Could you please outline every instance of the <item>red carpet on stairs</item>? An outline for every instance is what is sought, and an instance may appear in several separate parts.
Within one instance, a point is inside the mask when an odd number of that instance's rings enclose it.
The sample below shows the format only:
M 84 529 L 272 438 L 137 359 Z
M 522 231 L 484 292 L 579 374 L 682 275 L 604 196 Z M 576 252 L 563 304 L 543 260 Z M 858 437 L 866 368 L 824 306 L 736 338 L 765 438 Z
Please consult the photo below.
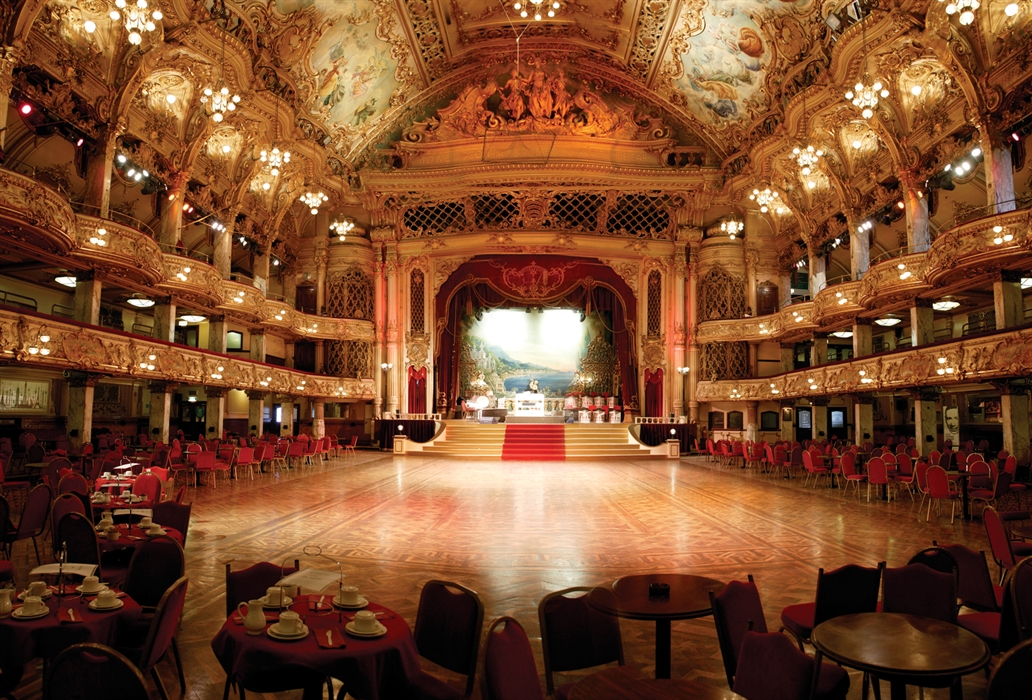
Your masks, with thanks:
M 505 436 L 502 449 L 502 460 L 522 460 L 565 461 L 565 427 L 560 424 L 506 424 Z

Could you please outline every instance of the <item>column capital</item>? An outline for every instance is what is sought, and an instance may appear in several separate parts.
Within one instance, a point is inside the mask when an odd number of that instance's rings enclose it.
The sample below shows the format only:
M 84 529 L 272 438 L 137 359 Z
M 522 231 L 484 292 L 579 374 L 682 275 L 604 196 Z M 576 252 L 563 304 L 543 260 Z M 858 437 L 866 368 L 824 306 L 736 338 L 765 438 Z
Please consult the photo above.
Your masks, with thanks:
M 941 387 L 921 387 L 919 388 L 909 389 L 908 392 L 912 399 L 916 401 L 938 401 L 941 394 Z
M 226 318 L 225 314 L 209 314 L 207 319 L 209 323 L 221 323 L 225 322 Z
M 830 403 L 830 399 L 826 397 L 815 397 L 810 399 L 810 403 L 814 406 L 819 407 L 827 407 Z
M 1000 272 L 1000 281 L 1011 283 L 1020 283 L 1023 275 L 1022 271 L 1002 270 Z
M 814 332 L 812 335 L 812 340 L 816 341 L 817 340 L 827 340 L 830 335 L 826 332 Z
M 1018 396 L 1029 394 L 1030 388 L 1027 384 L 1020 384 L 1016 383 L 1011 380 L 990 380 L 987 382 L 991 385 L 1003 395 Z
M 254 401 L 259 400 L 263 400 L 267 394 L 265 391 L 252 389 L 249 389 L 245 391 L 248 399 Z
M 154 380 L 147 383 L 148 388 L 151 393 L 165 394 L 172 393 L 181 386 L 180 383 L 164 381 Z
M 870 318 L 854 317 L 852 320 L 852 326 L 872 326 L 872 321 Z
M 914 298 L 913 303 L 913 307 L 918 308 L 931 308 L 933 303 L 931 299 Z
M 94 387 L 102 379 L 107 377 L 108 375 L 97 373 L 74 370 L 64 370 L 63 375 L 69 386 L 75 388 Z
M 220 398 L 225 397 L 229 389 L 222 387 L 206 386 L 205 391 L 206 397 L 211 398 Z

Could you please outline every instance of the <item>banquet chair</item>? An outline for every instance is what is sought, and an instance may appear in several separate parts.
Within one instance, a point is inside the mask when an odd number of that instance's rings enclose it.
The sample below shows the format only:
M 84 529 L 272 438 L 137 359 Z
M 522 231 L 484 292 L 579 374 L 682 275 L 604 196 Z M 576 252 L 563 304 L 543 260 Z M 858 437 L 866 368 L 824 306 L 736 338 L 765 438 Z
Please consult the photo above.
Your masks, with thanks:
M 739 667 L 739 654 L 746 632 L 767 633 L 767 627 L 761 602 L 753 577 L 749 574 L 747 582 L 731 581 L 719 595 L 709 592 L 709 596 L 720 649 L 729 688 L 734 688 L 736 673 Z M 824 700 L 835 698 L 845 698 L 850 684 L 848 675 L 844 669 L 833 664 L 823 664 L 815 697 Z
M 1032 545 L 1024 542 L 1010 540 L 1000 515 L 994 507 L 988 507 L 983 512 L 983 522 L 989 542 L 991 554 L 1000 568 L 1000 579 L 1002 583 L 1004 575 L 1014 567 L 1018 559 L 1032 556 Z
M 280 463 L 286 464 L 285 458 L 278 453 L 278 445 L 274 442 L 265 442 L 266 448 L 262 457 L 261 468 L 264 468 L 267 464 L 271 473 L 278 473 L 275 466 Z
M 889 477 L 887 467 L 884 461 L 881 457 L 874 457 L 868 461 L 867 468 L 867 502 L 869 503 L 871 499 L 871 485 L 882 486 L 886 492 L 886 498 L 891 500 L 892 494 L 890 487 L 894 480 Z
M 511 617 L 499 617 L 491 623 L 486 636 L 483 667 L 481 675 L 481 693 L 484 700 L 544 700 L 532 648 L 525 631 L 518 621 Z
M 34 443 L 26 448 L 26 462 L 31 463 L 36 463 L 43 462 L 45 458 L 45 451 L 42 445 L 38 443 Z
M 217 486 L 217 474 L 221 472 L 225 475 L 227 484 L 234 470 L 237 448 L 230 446 L 224 446 L 218 450 L 213 466 L 212 484 Z
M 483 622 L 484 607 L 476 592 L 460 584 L 439 580 L 429 580 L 422 588 L 416 615 L 415 629 L 413 634 L 419 655 L 440 667 L 467 677 L 464 692 L 425 672 L 421 672 L 412 683 L 413 689 L 421 695 L 440 699 L 449 698 L 468 698 L 473 694 Z
M 57 535 L 58 531 L 58 524 L 64 516 L 69 513 L 77 513 L 85 517 L 86 513 L 85 506 L 76 494 L 63 494 L 54 500 L 51 507 L 51 514 L 52 550 L 55 554 L 61 550 L 61 542 Z
M 253 472 L 257 471 L 259 478 L 265 475 L 262 466 L 266 459 L 266 452 L 272 448 L 266 443 L 262 442 L 258 442 L 253 448 L 252 462 L 249 471 L 252 475 L 253 480 Z
M 238 603 L 244 602 L 264 596 L 268 588 L 273 586 L 282 578 L 299 570 L 299 560 L 295 559 L 292 566 L 283 566 L 268 562 L 258 562 L 246 568 L 235 571 L 231 570 L 232 560 L 225 563 L 226 587 L 226 616 L 228 617 L 237 610 Z
M 1003 586 L 994 586 L 984 552 L 972 550 L 961 544 L 947 544 L 940 547 L 950 553 L 957 565 L 957 587 L 958 598 L 961 605 L 980 612 L 999 612 L 1002 605 Z
M 1000 472 L 995 476 L 995 480 L 991 488 L 983 488 L 969 489 L 970 508 L 973 516 L 974 505 L 977 500 L 983 503 L 982 511 L 989 507 L 997 507 L 1000 500 L 1010 494 L 1011 475 L 1006 472 Z
M 188 579 L 184 576 L 175 581 L 164 593 L 157 605 L 144 640 L 141 646 L 129 645 L 123 646 L 120 639 L 116 639 L 115 649 L 130 659 L 144 676 L 150 675 L 154 681 L 162 700 L 170 700 L 156 666 L 159 661 L 164 658 L 172 644 L 181 619 L 185 601 Z M 186 694 L 185 680 L 181 677 L 181 692 Z
M 338 440 L 336 436 L 328 436 L 329 444 L 329 451 L 332 451 L 334 458 L 339 458 L 342 447 Z
M 814 602 L 791 605 L 784 608 L 781 614 L 782 630 L 788 629 L 797 638 L 800 650 L 809 641 L 813 628 L 825 621 L 844 615 L 876 611 L 880 585 L 885 562 L 881 561 L 873 568 L 850 564 L 829 572 L 819 569 Z
M 912 563 L 902 567 L 884 569 L 882 591 L 882 612 L 908 614 L 931 618 L 955 624 L 957 616 L 957 586 L 955 573 L 948 573 L 937 570 L 923 564 Z
M 352 456 L 356 456 L 356 450 L 358 439 L 358 435 L 353 435 L 349 443 L 345 447 L 345 457 L 349 454 Z
M 1009 488 L 1011 494 L 1015 496 L 1019 509 L 1022 504 L 1022 497 L 1027 494 L 1028 488 L 1026 484 L 1022 483 L 1016 483 L 1016 473 L 1017 461 L 1015 455 L 1009 455 L 1004 462 L 1003 472 L 1010 474 L 1011 478 Z
M 989 681 L 987 700 L 1009 700 L 1027 695 L 1029 687 L 1032 687 L 1032 640 L 1028 640 L 1016 646 L 1006 653 L 999 661 Z
M 830 476 L 830 470 L 822 464 L 819 465 L 814 463 L 814 453 L 807 451 L 802 454 L 803 465 L 807 473 L 806 480 L 804 480 L 804 488 L 812 475 L 814 486 L 815 489 L 821 475 Z
M 303 461 L 302 466 L 306 465 L 309 466 L 314 467 L 313 456 L 315 456 L 319 441 L 308 439 L 304 440 L 299 440 L 298 444 L 302 445 L 303 449 Z
M 867 480 L 867 475 L 863 474 L 857 473 L 855 463 L 855 453 L 848 451 L 841 455 L 841 463 L 842 477 L 845 481 L 845 487 L 848 488 L 849 484 L 854 484 L 857 498 L 860 496 L 859 485 Z
M 305 458 L 305 450 L 306 444 L 301 441 L 294 441 L 289 447 L 286 458 L 287 468 L 291 468 L 292 466 L 291 461 L 296 459 L 299 467 L 302 466 Z
M 189 527 L 192 504 L 183 504 L 173 501 L 164 501 L 154 505 L 152 509 L 152 520 L 161 525 L 170 527 L 177 530 L 182 534 L 184 543 L 186 542 L 187 532 Z
M 50 485 L 52 490 L 56 493 L 59 485 L 62 471 L 72 472 L 72 467 L 71 462 L 66 458 L 60 456 L 50 460 L 43 471 L 44 477 L 44 481 Z
M 1011 573 L 1005 596 L 1005 601 L 1009 599 L 1013 604 L 1017 635 L 1020 641 L 1032 639 L 1032 559 L 1026 558 L 1018 562 Z
M 106 563 L 100 553 L 97 534 L 91 521 L 80 513 L 72 512 L 65 514 L 57 524 L 56 537 L 67 549 L 67 561 L 71 563 L 93 564 L 98 567 L 97 576 L 103 581 L 115 587 L 125 580 L 128 567 L 110 557 Z
M 43 700 L 65 700 L 72 698 L 79 700 L 150 700 L 145 678 L 129 659 L 112 648 L 97 643 L 83 643 L 70 646 L 49 662 L 43 682 L 42 694 Z
M 61 478 L 57 486 L 57 494 L 62 495 L 72 493 L 84 495 L 89 495 L 89 485 L 84 477 L 80 474 L 72 473 Z
M 813 659 L 795 647 L 788 636 L 778 633 L 762 633 L 748 630 L 744 635 L 739 653 L 739 661 L 733 691 L 751 700 L 774 700 L 782 698 L 811 698 L 811 686 L 813 678 Z
M 897 455 L 897 472 L 894 478 L 895 483 L 901 488 L 905 488 L 913 501 L 915 501 L 912 486 L 916 478 L 914 472 L 913 464 L 909 455 L 903 453 Z
M 926 523 L 929 518 L 932 505 L 934 501 L 938 517 L 940 513 L 940 505 L 942 500 L 951 500 L 951 524 L 955 521 L 956 493 L 951 486 L 950 481 L 943 467 L 933 466 L 927 470 L 926 475 L 929 501 L 926 516 Z
M 248 447 L 238 447 L 233 463 L 233 473 L 235 478 L 237 476 L 241 467 L 246 467 L 251 480 L 254 480 L 254 448 Z
M 158 476 L 144 473 L 138 476 L 133 484 L 132 490 L 133 496 L 142 496 L 146 499 L 141 503 L 141 507 L 153 507 L 154 504 L 160 502 L 160 498 L 162 487 L 162 483 Z
M 51 503 L 51 491 L 46 485 L 40 484 L 30 491 L 17 526 L 13 531 L 8 530 L 5 540 L 7 557 L 10 561 L 14 544 L 19 541 L 31 538 L 36 557 L 37 565 L 41 563 L 36 538 L 41 536 L 46 526 Z
M 23 480 L 7 481 L 6 476 L 8 468 L 11 463 L 11 453 L 0 453 L 0 493 L 16 489 L 21 490 L 27 490 L 32 486 L 29 480 Z
M 562 700 L 566 699 L 573 685 L 569 682 L 556 688 L 553 677 L 553 673 L 579 670 L 608 664 L 615 661 L 620 666 L 624 666 L 624 654 L 618 617 L 603 613 L 588 604 L 587 595 L 569 597 L 574 593 L 585 593 L 595 590 L 587 587 L 573 587 L 551 593 L 545 596 L 537 606 L 541 633 L 547 693 Z M 613 596 L 609 589 L 599 589 L 596 594 Z
M 795 445 L 792 449 L 788 465 L 787 465 L 786 470 L 788 477 L 791 478 L 792 474 L 792 469 L 795 468 L 803 469 L 803 463 L 802 459 L 803 449 L 800 445 Z
M 206 451 L 198 454 L 193 468 L 194 472 L 194 486 L 197 486 L 199 477 L 205 474 L 210 475 L 212 487 L 217 487 L 217 480 L 215 476 L 216 460 L 216 453 L 211 451 Z

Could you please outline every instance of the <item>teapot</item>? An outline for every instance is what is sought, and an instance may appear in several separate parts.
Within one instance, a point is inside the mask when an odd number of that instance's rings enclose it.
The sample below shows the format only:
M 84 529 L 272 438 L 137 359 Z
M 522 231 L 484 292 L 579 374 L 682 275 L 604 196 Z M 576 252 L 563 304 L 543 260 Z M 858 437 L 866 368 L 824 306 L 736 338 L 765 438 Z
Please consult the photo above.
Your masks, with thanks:
M 0 591 L 0 618 L 5 618 L 11 615 L 12 611 L 13 611 L 12 596 L 16 591 L 12 588 L 2 588 Z
M 256 599 L 243 603 L 239 603 L 237 609 L 243 620 L 244 627 L 249 635 L 259 635 L 263 633 L 265 629 L 266 621 L 263 605 L 261 599 Z

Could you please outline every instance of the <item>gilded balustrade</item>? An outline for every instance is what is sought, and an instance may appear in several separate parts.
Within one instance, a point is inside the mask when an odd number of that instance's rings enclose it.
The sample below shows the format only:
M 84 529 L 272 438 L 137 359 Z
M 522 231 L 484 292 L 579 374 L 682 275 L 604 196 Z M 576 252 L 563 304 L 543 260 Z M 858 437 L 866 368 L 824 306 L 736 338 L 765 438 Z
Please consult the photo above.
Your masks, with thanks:
M 36 314 L 21 313 L 0 306 L 0 363 L 13 359 L 26 365 L 62 370 L 76 370 L 112 376 L 231 388 L 330 399 L 373 399 L 376 394 L 373 380 L 326 377 L 255 362 L 248 360 L 78 324 Z

